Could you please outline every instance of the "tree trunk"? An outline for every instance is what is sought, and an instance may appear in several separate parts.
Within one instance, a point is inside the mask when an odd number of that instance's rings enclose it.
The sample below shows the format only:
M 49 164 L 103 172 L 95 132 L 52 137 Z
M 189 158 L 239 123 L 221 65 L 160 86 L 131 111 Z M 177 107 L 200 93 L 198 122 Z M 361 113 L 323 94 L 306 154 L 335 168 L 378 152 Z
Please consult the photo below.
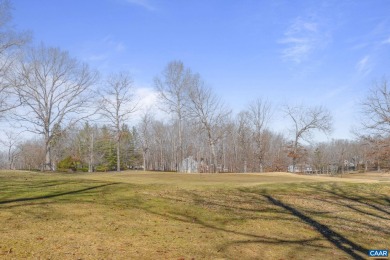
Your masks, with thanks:
M 146 171 L 146 153 L 144 150 L 143 155 L 143 171 Z
M 8 156 L 9 168 L 11 171 L 14 167 L 13 166 L 13 157 L 11 149 L 11 147 L 9 147 L 8 152 Z
M 89 159 L 89 163 L 88 172 L 93 172 L 93 161 L 94 157 L 93 159 L 94 142 L 94 136 L 92 132 L 91 137 L 90 150 Z
M 295 173 L 296 166 L 296 162 L 297 160 L 295 156 L 296 156 L 294 152 L 294 155 L 292 156 L 294 156 L 292 160 L 292 172 Z
M 120 159 L 120 138 L 118 138 L 117 141 L 116 153 L 117 159 L 117 172 L 120 172 L 121 171 L 120 164 L 121 166 Z
M 367 172 L 368 170 L 368 161 L 365 161 L 364 172 Z
M 210 163 L 212 168 L 211 171 L 213 173 L 218 172 L 217 169 L 217 164 L 215 148 L 215 144 L 212 140 L 210 143 L 211 156 L 211 160 Z
M 50 171 L 52 170 L 51 153 L 51 146 L 50 141 L 46 140 L 45 145 L 45 163 L 44 170 L 46 171 Z
M 179 156 L 178 161 L 176 167 L 176 171 L 179 172 L 180 170 L 180 166 L 178 166 L 182 163 L 183 159 L 183 151 L 182 128 L 182 124 L 181 113 L 179 113 L 178 127 L 179 129 Z

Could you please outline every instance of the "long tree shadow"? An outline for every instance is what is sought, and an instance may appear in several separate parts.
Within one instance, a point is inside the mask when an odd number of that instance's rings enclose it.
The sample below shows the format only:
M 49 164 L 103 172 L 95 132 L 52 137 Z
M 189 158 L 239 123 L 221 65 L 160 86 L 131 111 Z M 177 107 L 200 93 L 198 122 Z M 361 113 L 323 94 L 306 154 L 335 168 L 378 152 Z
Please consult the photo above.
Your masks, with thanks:
M 76 190 L 64 192 L 57 193 L 39 196 L 32 197 L 20 198 L 15 199 L 7 200 L 0 201 L 0 205 L 2 205 L 17 202 L 22 202 L 38 200 L 53 198 L 62 196 L 76 194 L 101 188 L 113 185 L 120 184 L 118 183 L 106 183 L 108 184 L 104 184 Z
M 385 208 L 389 207 L 386 204 L 390 201 L 389 197 L 381 194 L 363 193 L 364 197 L 361 190 L 358 195 L 354 192 L 349 192 L 336 185 L 333 185 L 329 187 L 322 185 L 310 185 L 310 187 L 317 191 L 330 195 L 330 198 L 317 198 L 319 197 L 313 198 L 316 200 L 337 205 L 354 211 L 360 214 L 376 218 L 383 220 L 390 220 L 390 211 Z M 366 223 L 365 226 L 371 226 Z M 376 198 L 373 200 L 369 198 Z M 378 203 L 381 201 L 383 203 Z
M 355 259 L 364 259 L 368 249 L 352 241 L 328 226 L 321 223 L 310 217 L 306 211 L 302 212 L 269 195 L 266 190 L 259 193 L 252 190 L 244 189 L 239 190 L 245 194 L 245 199 L 239 200 L 232 204 L 230 198 L 222 200 L 218 198 L 215 200 L 211 200 L 192 191 L 186 191 L 184 197 L 179 197 L 168 194 L 155 196 L 161 199 L 173 202 L 176 206 L 179 202 L 186 204 L 190 203 L 204 208 L 209 209 L 209 206 L 215 206 L 210 210 L 229 210 L 238 214 L 245 220 L 251 219 L 252 217 L 260 219 L 267 218 L 267 216 L 254 215 L 251 213 L 275 213 L 278 215 L 273 217 L 279 220 L 284 218 L 283 216 L 295 217 L 314 228 L 318 233 L 318 237 L 310 239 L 286 239 L 279 237 L 263 235 L 255 232 L 247 232 L 243 230 L 232 229 L 224 226 L 225 220 L 219 219 L 217 224 L 205 219 L 199 218 L 196 213 L 184 212 L 175 209 L 169 210 L 169 207 L 162 212 L 157 208 L 155 209 L 153 205 L 148 205 L 141 202 L 131 206 L 162 217 L 191 224 L 200 225 L 208 229 L 232 234 L 247 237 L 247 239 L 236 241 L 231 241 L 222 245 L 218 248 L 218 252 L 233 244 L 248 244 L 252 243 L 297 245 L 318 248 L 328 248 L 316 243 L 325 239 L 328 241 L 342 252 Z M 257 206 L 249 208 L 237 205 L 239 203 L 246 203 Z M 269 206 L 258 206 L 259 200 Z M 333 210 L 326 213 L 332 214 Z M 322 191 L 320 195 L 325 195 Z M 309 187 L 315 188 L 313 185 Z
M 285 219 L 280 217 L 286 214 L 297 217 L 314 228 L 317 232 L 343 252 L 356 259 L 365 259 L 361 256 L 366 254 L 368 250 L 364 247 L 352 241 L 328 226 L 321 223 L 310 217 L 312 215 L 321 215 L 328 214 L 328 218 L 335 218 L 334 211 L 309 211 L 300 211 L 267 194 L 265 190 L 259 194 L 256 192 L 250 192 L 246 189 L 238 189 L 243 193 L 256 195 L 249 199 L 247 195 L 245 200 L 234 201 L 233 206 L 229 197 L 229 204 L 226 201 L 212 200 L 202 197 L 192 191 L 186 193 L 192 199 L 191 202 L 197 205 L 206 207 L 213 206 L 238 212 L 244 220 L 253 219 L 250 215 L 242 214 L 243 212 L 278 213 L 277 219 Z M 379 199 L 377 194 L 372 193 L 356 194 L 355 187 L 352 193 L 337 186 L 311 185 L 307 186 L 317 192 L 320 196 L 313 195 L 312 199 L 328 203 L 337 205 L 348 210 L 352 210 L 360 214 L 367 216 L 375 217 L 384 220 L 390 219 L 386 216 L 389 212 L 386 205 L 389 201 L 389 197 L 385 195 L 381 195 Z M 386 234 L 390 234 L 380 226 L 373 224 L 364 222 L 357 219 L 343 218 L 337 215 L 337 219 L 350 223 L 349 227 L 353 227 L 352 224 L 358 224 L 359 229 L 364 226 L 372 230 Z M 264 207 L 257 207 L 246 208 L 238 205 L 243 202 L 249 202 L 253 205 L 255 197 L 257 201 L 262 198 L 283 210 L 282 212 Z M 168 196 L 163 196 L 163 198 L 188 203 L 189 201 L 182 198 L 179 199 Z M 242 243 L 256 243 L 256 238 L 256 234 L 245 234 L 253 237 L 255 240 L 242 241 Z M 274 243 L 260 236 L 257 243 Z M 244 235 L 239 232 L 222 228 L 223 230 L 237 234 Z M 329 196 L 329 200 L 321 198 Z M 253 218 L 263 219 L 263 216 Z M 209 223 L 202 223 L 205 227 Z M 220 227 L 214 227 L 214 229 L 220 229 Z M 236 241 L 231 244 L 239 243 Z M 196 222 L 200 224 L 198 219 Z
M 325 246 L 320 244 L 323 239 L 320 235 L 310 238 L 305 239 L 295 238 L 290 239 L 281 237 L 278 235 L 266 235 L 244 230 L 238 230 L 234 228 L 225 227 L 226 221 L 222 219 L 214 220 L 206 219 L 196 212 L 181 211 L 176 209 L 177 203 L 182 203 L 186 204 L 190 201 L 183 199 L 179 199 L 171 197 L 158 196 L 159 199 L 162 199 L 170 205 L 173 203 L 175 205 L 172 209 L 169 206 L 162 211 L 160 208 L 156 208 L 152 205 L 145 204 L 145 201 L 141 199 L 131 203 L 131 207 L 144 211 L 150 214 L 191 225 L 196 225 L 214 232 L 220 232 L 232 235 L 237 235 L 236 239 L 229 238 L 229 240 L 224 242 L 216 247 L 217 252 L 225 252 L 228 247 L 236 245 L 256 244 L 277 245 L 281 245 L 290 246 L 294 245 L 307 247 L 315 250 L 324 249 L 329 249 L 329 246 Z M 244 220 L 267 220 L 267 219 L 275 221 L 275 217 L 257 216 L 248 215 L 242 212 L 248 210 L 248 209 L 216 203 L 210 203 L 223 209 L 230 208 L 239 210 L 238 214 L 243 217 Z M 267 209 L 259 210 L 251 210 L 248 212 L 263 213 L 269 213 L 278 214 L 277 220 L 291 220 L 292 216 L 287 212 L 285 210 L 272 207 L 268 202 L 267 204 Z M 195 205 L 202 207 L 204 201 L 199 199 L 195 201 Z M 258 198 L 254 199 L 250 201 L 254 203 L 258 202 Z M 198 197 L 198 194 L 192 193 L 187 193 L 197 197 Z M 286 215 L 287 219 L 283 218 L 282 215 Z M 118 206 L 120 206 L 121 202 L 119 202 Z
M 374 231 L 381 233 L 385 235 L 390 235 L 390 230 L 384 229 L 382 226 L 368 223 L 366 222 L 355 219 L 347 218 L 348 217 L 337 216 L 337 220 L 340 220 L 345 222 L 344 224 L 340 224 L 334 223 L 333 225 L 341 227 L 345 227 L 345 223 L 353 224 L 368 228 L 369 230 Z M 305 210 L 305 212 L 311 215 L 318 215 L 323 217 L 326 216 L 322 213 L 317 211 L 308 210 Z M 334 203 L 327 200 L 321 200 L 319 201 L 323 201 L 327 203 Z M 334 218 L 334 216 L 328 215 L 328 218 Z M 341 203 L 336 205 L 341 205 L 342 207 Z
M 248 201 L 237 201 L 231 200 L 229 197 L 229 204 L 223 204 L 225 203 L 218 201 L 220 202 L 213 201 L 208 198 L 201 197 L 201 196 L 193 191 L 184 191 L 184 194 L 189 196 L 191 200 L 192 203 L 193 201 L 196 205 L 205 206 L 214 206 L 225 209 L 238 212 L 242 212 L 257 213 L 261 212 L 272 213 L 281 213 L 279 210 L 267 208 L 247 208 L 240 206 L 236 206 L 236 204 L 242 203 Z M 187 200 L 183 198 L 178 198 L 170 196 L 164 195 L 160 197 L 162 198 L 174 201 L 185 203 L 189 203 L 189 200 Z M 233 206 L 231 202 L 235 202 Z M 255 200 L 254 199 L 251 203 L 255 202 Z
M 211 201 L 201 197 L 193 192 L 185 192 L 188 194 L 193 196 L 191 197 L 196 197 L 195 203 L 200 204 L 215 206 L 242 213 L 242 212 L 265 213 L 275 213 L 279 214 L 278 220 L 289 220 L 288 216 L 282 218 L 283 212 L 279 210 L 262 207 L 248 208 L 241 207 L 239 206 L 227 205 L 220 202 L 219 203 Z M 342 207 L 345 207 L 356 211 L 362 214 L 368 215 L 382 219 L 387 220 L 388 218 L 359 209 L 353 206 L 346 203 L 331 201 L 324 199 L 315 198 L 317 200 L 322 201 L 328 203 L 336 204 Z M 349 219 L 338 216 L 337 218 L 346 222 L 354 223 L 366 226 L 372 230 L 386 234 L 390 234 L 390 232 L 382 228 L 384 227 L 377 226 L 367 223 L 356 220 Z M 318 215 L 323 216 L 327 214 L 332 218 L 333 211 L 305 210 L 305 212 L 311 215 Z M 265 217 L 263 216 L 250 218 L 252 217 L 244 216 L 245 220 L 252 219 L 260 219 L 264 220 L 269 219 L 274 219 L 274 217 Z M 188 202 L 183 199 L 171 198 L 170 199 L 182 202 Z M 254 197 L 250 201 L 251 204 L 255 204 L 255 200 L 259 199 Z M 238 204 L 244 201 L 236 201 Z M 168 197 L 162 197 L 164 198 L 170 198 Z M 230 203 L 233 200 L 229 200 Z M 245 199 L 248 201 L 248 198 Z
M 321 235 L 338 248 L 348 254 L 355 259 L 366 259 L 357 253 L 359 252 L 364 254 L 369 250 L 357 244 L 346 238 L 337 232 L 334 231 L 327 226 L 322 224 L 306 215 L 294 208 L 290 206 L 285 204 L 279 200 L 276 199 L 269 195 L 263 195 L 267 200 L 273 204 L 286 210 L 303 221 L 317 230 Z
M 352 195 L 346 195 L 349 193 L 342 191 L 345 195 L 341 197 L 337 195 L 339 193 L 331 192 L 322 185 L 314 185 L 310 184 L 309 187 L 316 191 L 321 191 L 322 197 L 316 196 L 311 197 L 312 202 L 314 200 L 340 206 L 354 211 L 360 214 L 377 218 L 384 220 L 390 219 L 381 215 L 361 209 L 356 206 L 351 205 L 351 201 L 361 203 L 360 206 L 366 206 L 370 208 L 374 209 L 371 204 L 367 202 L 361 202 L 365 200 L 364 196 L 359 197 L 359 202 L 356 198 L 351 200 Z M 342 217 L 338 215 L 337 218 L 338 220 L 342 220 L 349 223 L 367 227 L 368 229 L 372 230 L 388 235 L 390 232 L 383 228 L 383 226 L 377 224 L 376 222 L 372 223 L 368 223 L 367 221 L 360 221 L 355 218 L 348 218 Z M 329 218 L 334 218 L 333 213 L 335 211 L 326 211 L 312 210 L 306 209 L 305 213 L 315 216 L 317 215 L 322 217 L 326 216 Z M 387 197 L 382 195 L 378 198 L 386 202 Z M 242 188 L 241 192 L 249 192 Z M 326 194 L 330 195 L 332 197 L 322 196 Z M 337 198 L 345 200 L 346 201 L 342 201 Z M 366 194 L 370 195 L 374 196 L 374 194 Z M 377 198 L 378 196 L 376 193 L 375 195 Z M 262 191 L 266 194 L 265 190 Z M 253 191 L 251 192 L 253 195 Z M 254 194 L 259 195 L 255 193 Z M 340 212 L 340 210 L 337 211 Z
M 285 239 L 273 237 L 270 237 L 242 231 L 238 231 L 229 229 L 208 223 L 194 216 L 187 214 L 176 212 L 172 212 L 162 213 L 158 211 L 154 210 L 150 208 L 138 205 L 132 205 L 132 207 L 137 209 L 142 210 L 150 214 L 155 215 L 166 218 L 172 220 L 181 222 L 193 225 L 195 224 L 211 230 L 223 232 L 236 235 L 248 237 L 250 240 L 236 241 L 230 242 L 221 246 L 216 250 L 219 252 L 223 250 L 230 245 L 235 244 L 263 243 L 266 244 L 295 244 L 302 245 L 314 248 L 327 248 L 321 245 L 312 244 L 322 239 L 318 237 L 307 239 Z
M 336 186 L 332 186 L 332 188 L 331 189 L 327 189 L 322 187 L 318 187 L 318 189 L 324 192 L 335 196 L 341 198 L 355 202 L 368 207 L 372 209 L 380 212 L 385 214 L 386 215 L 390 215 L 390 211 L 385 209 L 382 205 L 382 207 L 377 205 L 373 203 L 368 202 L 366 198 L 361 196 L 354 195 L 354 196 L 349 195 L 343 190 Z M 382 196 L 380 199 L 384 200 L 382 201 L 390 202 L 390 198 Z M 390 218 L 388 218 L 381 216 L 375 215 L 376 217 L 385 219 L 390 220 Z M 362 213 L 369 214 L 368 212 L 360 212 Z M 352 208 L 352 209 L 357 210 L 356 208 Z M 375 195 L 376 197 L 379 195 Z
M 340 201 L 334 201 L 330 202 L 329 200 L 325 199 L 319 199 L 317 198 L 316 200 L 334 204 L 343 207 L 350 209 L 359 213 L 365 215 L 381 219 L 386 220 L 390 220 L 390 218 L 365 210 L 358 208 L 357 206 L 351 205 L 349 200 L 351 200 L 346 197 L 341 197 L 345 200 L 347 200 L 346 202 Z M 351 201 L 357 202 L 364 206 L 370 207 L 371 206 L 367 204 L 369 203 L 362 203 L 359 201 L 353 200 Z

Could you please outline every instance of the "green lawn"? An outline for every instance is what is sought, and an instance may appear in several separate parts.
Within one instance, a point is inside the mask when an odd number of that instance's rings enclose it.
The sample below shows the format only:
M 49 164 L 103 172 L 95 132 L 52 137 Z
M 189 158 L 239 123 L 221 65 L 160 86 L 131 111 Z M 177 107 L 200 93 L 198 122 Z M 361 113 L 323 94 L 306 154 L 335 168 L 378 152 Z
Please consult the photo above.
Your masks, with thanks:
M 260 174 L 189 174 L 133 172 L 90 174 L 61 174 L 1 171 L 0 179 L 0 259 L 195 259 L 364 259 L 368 249 L 390 249 L 390 184 L 387 175 L 372 175 L 346 176 L 342 178 L 303 176 L 282 173 Z

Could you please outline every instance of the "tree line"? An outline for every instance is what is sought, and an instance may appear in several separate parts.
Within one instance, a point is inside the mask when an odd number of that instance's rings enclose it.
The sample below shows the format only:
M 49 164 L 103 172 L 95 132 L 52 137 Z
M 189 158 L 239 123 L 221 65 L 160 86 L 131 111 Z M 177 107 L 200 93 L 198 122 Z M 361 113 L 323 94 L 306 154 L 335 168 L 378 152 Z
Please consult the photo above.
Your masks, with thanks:
M 165 118 L 158 118 L 152 110 L 143 108 L 135 94 L 135 85 L 130 74 L 126 72 L 117 72 L 105 77 L 65 51 L 42 44 L 35 46 L 31 44 L 27 33 L 14 31 L 10 23 L 11 19 L 9 1 L 1 0 L 0 8 L 0 112 L 3 122 L 11 122 L 13 130 L 5 131 L 2 139 L 3 151 L 1 157 L 2 167 L 11 169 L 83 171 L 120 171 L 124 169 L 189 172 L 194 170 L 198 172 L 250 172 L 283 171 L 321 173 L 341 173 L 351 170 L 367 170 L 371 167 L 378 169 L 388 167 L 389 150 L 390 96 L 386 80 L 374 86 L 362 104 L 362 123 L 355 140 L 334 140 L 324 143 L 312 143 L 312 134 L 318 131 L 328 134 L 332 131 L 332 116 L 326 107 L 287 104 L 280 108 L 288 121 L 290 134 L 278 133 L 269 128 L 271 120 L 276 120 L 274 114 L 275 108 L 271 102 L 261 97 L 253 99 L 242 112 L 234 114 L 227 104 L 207 85 L 199 73 L 194 72 L 181 61 L 170 61 L 154 79 L 154 88 L 158 96 L 157 109 L 164 112 Z M 134 118 L 136 110 L 141 113 L 137 125 L 129 125 L 130 119 Z M 26 132 L 35 133 L 35 138 L 23 138 Z

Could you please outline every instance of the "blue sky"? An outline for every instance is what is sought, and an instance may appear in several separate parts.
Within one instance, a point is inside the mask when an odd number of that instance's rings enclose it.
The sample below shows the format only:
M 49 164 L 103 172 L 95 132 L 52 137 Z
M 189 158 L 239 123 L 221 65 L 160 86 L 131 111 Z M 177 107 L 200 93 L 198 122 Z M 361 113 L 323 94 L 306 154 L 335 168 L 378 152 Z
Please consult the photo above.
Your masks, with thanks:
M 147 96 L 153 96 L 153 78 L 161 72 L 166 64 L 173 60 L 181 60 L 194 71 L 200 73 L 205 80 L 236 113 L 244 108 L 248 102 L 258 97 L 271 101 L 276 109 L 272 127 L 281 132 L 289 126 L 280 114 L 281 104 L 325 105 L 332 113 L 334 118 L 334 133 L 328 138 L 353 138 L 349 130 L 357 121 L 358 103 L 375 81 L 390 75 L 390 1 L 384 0 L 291 1 L 287 0 L 262 1 L 202 0 L 191 1 L 121 0 L 13 0 L 13 22 L 18 30 L 31 30 L 35 44 L 42 42 L 49 46 L 59 47 L 105 74 L 120 71 L 130 71 L 138 88 Z

